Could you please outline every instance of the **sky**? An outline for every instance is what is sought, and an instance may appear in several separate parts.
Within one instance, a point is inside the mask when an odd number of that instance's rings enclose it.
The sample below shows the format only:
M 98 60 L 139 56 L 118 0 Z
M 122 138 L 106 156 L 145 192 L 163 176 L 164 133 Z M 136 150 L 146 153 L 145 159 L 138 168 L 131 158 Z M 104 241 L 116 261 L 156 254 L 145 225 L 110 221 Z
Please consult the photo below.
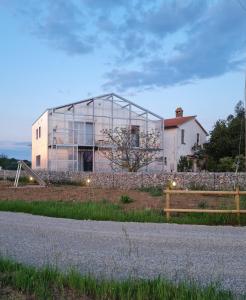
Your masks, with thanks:
M 246 0 L 240 0 L 113 0 L 0 0 L 0 127 L 0 153 L 21 159 L 31 159 L 31 124 L 48 108 L 106 93 L 114 92 L 166 118 L 174 117 L 175 107 L 182 106 L 185 115 L 195 115 L 205 128 L 210 131 L 216 121 L 232 113 L 237 102 L 244 99 L 244 89 L 246 62 Z

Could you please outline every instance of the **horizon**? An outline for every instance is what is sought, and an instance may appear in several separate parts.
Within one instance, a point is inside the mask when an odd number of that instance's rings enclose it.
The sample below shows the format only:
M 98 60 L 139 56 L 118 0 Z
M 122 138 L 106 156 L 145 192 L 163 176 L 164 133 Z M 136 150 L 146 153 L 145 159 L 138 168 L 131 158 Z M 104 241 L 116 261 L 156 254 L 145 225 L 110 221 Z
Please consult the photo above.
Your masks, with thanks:
M 20 2 L 16 0 L 9 1 L 3 0 L 0 4 L 0 31 L 3 41 L 0 49 L 1 59 L 1 68 L 0 79 L 2 83 L 0 94 L 2 115 L 0 121 L 0 153 L 20 159 L 31 159 L 31 127 L 34 120 L 48 108 L 107 93 L 114 92 L 160 115 L 165 119 L 174 117 L 175 107 L 182 106 L 185 115 L 197 115 L 197 118 L 209 133 L 218 119 L 224 119 L 233 112 L 237 102 L 244 99 L 246 44 L 244 33 L 246 29 L 246 12 L 236 0 L 222 1 L 189 1 L 185 2 L 155 0 L 151 4 L 147 1 L 115 1 L 86 0 L 82 3 L 76 0 L 66 1 L 62 0 L 54 2 L 49 0 L 39 2 L 27 0 Z

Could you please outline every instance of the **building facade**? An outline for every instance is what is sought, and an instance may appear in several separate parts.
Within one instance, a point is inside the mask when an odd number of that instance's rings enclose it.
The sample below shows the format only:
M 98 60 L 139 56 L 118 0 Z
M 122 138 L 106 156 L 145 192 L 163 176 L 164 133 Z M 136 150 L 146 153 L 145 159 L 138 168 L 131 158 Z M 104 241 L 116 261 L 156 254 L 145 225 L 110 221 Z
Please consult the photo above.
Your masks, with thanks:
M 177 167 L 181 156 L 189 157 L 193 162 L 193 171 L 197 171 L 196 162 L 194 158 L 194 148 L 199 147 L 203 148 L 204 144 L 206 143 L 208 134 L 201 124 L 199 122 L 195 116 L 183 116 L 183 112 L 182 108 L 177 108 L 175 112 L 175 118 L 167 119 L 164 120 L 165 129 L 164 134 L 164 142 L 165 156 L 164 160 L 165 164 L 165 170 L 170 172 L 177 171 Z
M 145 170 L 152 171 L 158 170 L 160 171 L 164 169 L 164 125 L 162 117 L 116 94 L 108 94 L 87 99 L 61 106 L 48 109 L 36 120 L 32 126 L 32 169 L 45 169 L 59 171 L 89 171 L 100 172 L 112 170 L 111 163 L 101 154 L 100 147 L 106 138 L 102 130 L 117 128 L 130 127 L 133 133 L 146 132 L 155 131 L 160 133 L 159 141 L 160 149 L 160 153 L 155 162 L 149 165 Z

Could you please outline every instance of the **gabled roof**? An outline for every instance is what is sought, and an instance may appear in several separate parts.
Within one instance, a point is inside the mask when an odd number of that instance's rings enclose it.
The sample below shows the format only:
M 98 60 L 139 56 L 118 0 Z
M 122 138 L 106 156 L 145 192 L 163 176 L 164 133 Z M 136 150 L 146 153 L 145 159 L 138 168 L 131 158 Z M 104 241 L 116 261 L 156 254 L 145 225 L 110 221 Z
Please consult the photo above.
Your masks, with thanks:
M 169 119 L 165 119 L 164 122 L 165 129 L 177 127 L 180 125 L 181 125 L 193 119 L 195 119 L 196 116 L 189 116 L 185 117 L 178 117 Z
M 201 128 L 205 133 L 207 136 L 208 134 L 206 130 L 205 130 L 201 124 L 197 121 L 196 116 L 188 116 L 184 117 L 178 117 L 169 119 L 165 119 L 164 121 L 164 125 L 165 129 L 167 129 L 176 128 L 185 123 L 189 121 L 194 119 L 195 121 Z
M 51 109 L 55 110 L 67 107 L 71 108 L 72 106 L 83 103 L 90 103 L 100 99 L 105 100 L 113 99 L 116 101 L 121 102 L 126 104 L 122 107 L 132 106 L 142 111 L 142 114 L 140 115 L 149 114 L 160 120 L 163 120 L 163 117 L 159 115 L 158 115 L 151 111 L 147 109 L 146 109 L 139 105 L 119 95 L 114 93 L 109 93 L 111 94 L 106 94 L 94 97 L 89 98 L 71 103 L 60 106 L 54 107 Z

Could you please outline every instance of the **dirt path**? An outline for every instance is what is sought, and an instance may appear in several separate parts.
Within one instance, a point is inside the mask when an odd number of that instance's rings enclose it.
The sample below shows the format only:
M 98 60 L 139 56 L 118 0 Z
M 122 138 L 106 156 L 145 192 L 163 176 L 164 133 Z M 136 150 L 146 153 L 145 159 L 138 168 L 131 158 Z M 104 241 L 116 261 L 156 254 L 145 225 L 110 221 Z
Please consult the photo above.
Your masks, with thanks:
M 54 186 L 50 186 L 46 188 L 22 187 L 17 189 L 13 188 L 11 183 L 4 183 L 0 181 L 0 200 L 12 200 L 35 201 L 50 200 L 57 201 L 83 202 L 88 201 L 88 197 L 91 194 L 87 187 L 67 185 Z M 136 190 L 105 189 L 104 189 L 93 189 L 94 197 L 94 201 L 99 201 L 106 199 L 113 203 L 120 204 L 120 196 L 125 194 L 130 196 L 134 201 L 131 203 L 123 206 L 126 210 L 143 209 L 163 209 L 165 200 L 163 196 L 155 197 L 157 196 L 151 196 L 149 193 Z M 217 208 L 234 207 L 234 200 L 230 198 L 200 195 L 201 196 L 193 195 L 174 195 L 171 200 L 171 207 L 182 208 L 195 208 L 199 207 L 206 208 L 204 207 Z

